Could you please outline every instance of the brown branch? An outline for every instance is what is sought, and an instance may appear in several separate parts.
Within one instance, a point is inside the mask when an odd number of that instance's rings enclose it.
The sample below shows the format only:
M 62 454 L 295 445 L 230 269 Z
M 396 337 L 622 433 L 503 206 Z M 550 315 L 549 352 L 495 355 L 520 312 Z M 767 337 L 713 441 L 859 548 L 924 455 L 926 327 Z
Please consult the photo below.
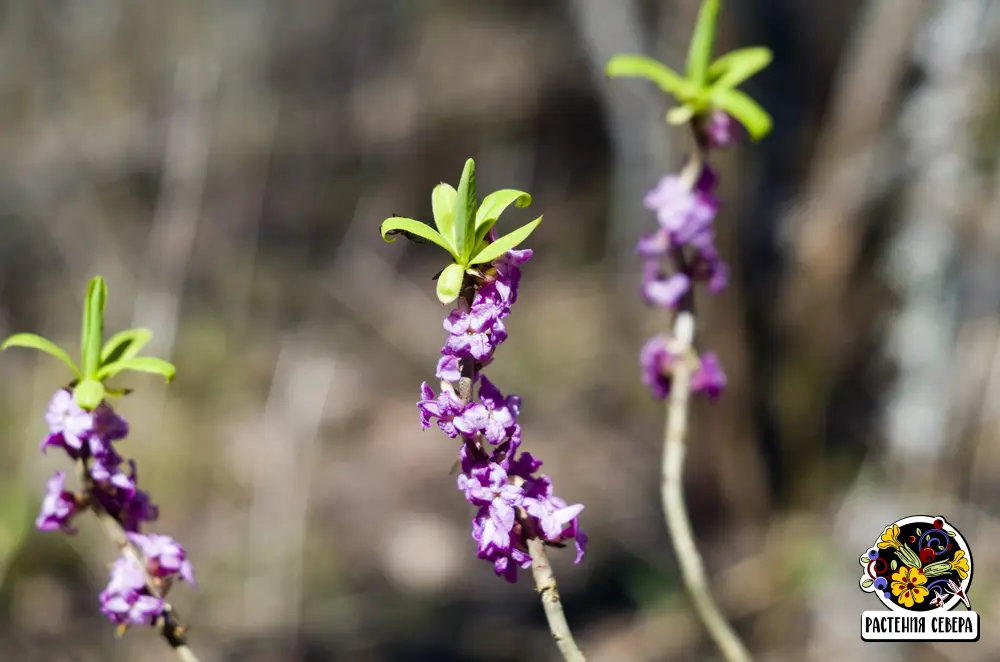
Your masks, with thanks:
M 751 662 L 752 658 L 744 645 L 729 624 L 711 594 L 704 568 L 704 563 L 696 545 L 683 494 L 683 471 L 688 423 L 688 408 L 694 355 L 692 350 L 695 322 L 692 312 L 681 310 L 675 318 L 672 353 L 680 358 L 674 364 L 666 419 L 661 491 L 666 522 L 685 586 L 699 616 L 727 662 Z
M 532 573 L 536 584 L 536 588 L 540 595 L 551 633 L 556 645 L 566 662 L 585 662 L 585 658 L 575 641 L 565 616 L 559 595 L 556 581 L 546 554 L 544 542 L 538 537 L 528 539 L 528 547 L 532 561 Z

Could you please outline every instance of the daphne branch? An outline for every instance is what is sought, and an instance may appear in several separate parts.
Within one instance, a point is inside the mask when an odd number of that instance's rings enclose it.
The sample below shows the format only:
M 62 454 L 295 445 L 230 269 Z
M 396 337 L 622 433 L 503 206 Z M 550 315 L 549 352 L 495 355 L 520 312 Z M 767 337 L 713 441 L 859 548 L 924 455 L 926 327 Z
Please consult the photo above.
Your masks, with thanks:
M 108 537 L 119 549 L 122 554 L 143 571 L 148 589 L 153 596 L 162 599 L 162 592 L 159 581 L 149 574 L 147 562 L 142 553 L 129 539 L 120 522 L 107 512 L 97 499 L 90 497 L 93 482 L 87 472 L 84 461 L 78 461 L 77 466 L 78 474 L 86 491 L 88 507 L 95 515 Z M 161 636 L 174 651 L 181 662 L 200 662 L 190 647 L 186 638 L 186 629 L 179 622 L 171 605 L 164 601 L 162 612 L 154 623 Z
M 528 539 L 528 547 L 532 561 L 532 571 L 537 590 L 541 596 L 542 603 L 553 639 L 566 662 L 585 662 L 585 658 L 574 639 L 566 618 L 559 595 L 556 581 L 550 564 L 548 560 L 543 541 L 538 538 Z
M 692 350 L 695 322 L 692 312 L 681 310 L 674 322 L 673 352 L 682 359 L 675 363 L 672 375 L 670 396 L 667 407 L 662 472 L 662 499 L 669 533 L 681 571 L 684 583 L 699 616 L 727 662 L 751 662 L 751 658 L 746 648 L 729 624 L 711 595 L 702 559 L 695 542 L 683 492 L 683 471 L 688 423 L 688 408 L 694 355 Z

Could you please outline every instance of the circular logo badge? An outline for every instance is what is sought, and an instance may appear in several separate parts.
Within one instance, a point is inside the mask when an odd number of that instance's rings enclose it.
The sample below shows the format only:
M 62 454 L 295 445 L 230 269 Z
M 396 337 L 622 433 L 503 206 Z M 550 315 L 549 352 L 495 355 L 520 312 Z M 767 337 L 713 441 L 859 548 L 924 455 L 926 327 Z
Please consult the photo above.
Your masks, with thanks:
M 968 590 L 972 580 L 973 562 L 969 546 L 959 532 L 941 516 L 911 516 L 899 520 L 886 527 L 880 536 L 859 560 L 864 569 L 859 582 L 862 590 L 874 594 L 891 610 L 901 612 L 927 612 L 940 609 L 950 610 L 963 602 L 969 610 Z

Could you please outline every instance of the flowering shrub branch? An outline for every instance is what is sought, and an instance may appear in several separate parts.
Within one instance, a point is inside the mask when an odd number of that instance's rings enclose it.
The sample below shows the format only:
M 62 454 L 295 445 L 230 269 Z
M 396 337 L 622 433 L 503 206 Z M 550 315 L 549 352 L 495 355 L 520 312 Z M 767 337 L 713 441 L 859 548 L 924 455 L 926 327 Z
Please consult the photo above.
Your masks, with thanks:
M 104 381 L 126 370 L 159 374 L 170 382 L 175 373 L 174 366 L 160 359 L 137 356 L 153 335 L 146 329 L 129 329 L 103 341 L 103 319 L 107 292 L 104 280 L 95 276 L 88 288 L 83 314 L 80 368 L 73 362 L 68 353 L 50 341 L 34 334 L 17 334 L 7 339 L 0 348 L 25 347 L 39 350 L 59 358 L 70 367 L 76 378 L 54 394 L 45 417 L 49 432 L 39 448 L 44 453 L 50 448 L 59 448 L 75 463 L 80 492 L 66 490 L 66 472 L 58 471 L 49 480 L 36 525 L 39 530 L 76 534 L 73 522 L 83 510 L 93 513 L 121 554 L 111 567 L 110 582 L 100 596 L 101 613 L 118 626 L 119 636 L 131 625 L 154 626 L 182 662 L 199 662 L 186 641 L 185 628 L 181 626 L 174 610 L 165 597 L 176 580 L 195 585 L 193 569 L 182 546 L 168 536 L 141 533 L 142 524 L 158 519 L 158 507 L 152 504 L 148 493 L 138 488 L 136 463 L 119 455 L 114 444 L 128 437 L 129 426 L 126 420 L 115 412 L 104 396 L 126 394 L 127 390 L 107 388 Z
M 543 462 L 521 449 L 522 431 L 518 421 L 522 400 L 512 393 L 505 396 L 482 372 L 493 360 L 495 349 L 508 338 L 504 321 L 516 301 L 521 277 L 520 267 L 532 257 L 532 250 L 516 248 L 541 221 L 541 217 L 499 239 L 493 224 L 510 203 L 525 208 L 532 201 L 528 194 L 510 189 L 493 193 L 477 204 L 474 161 L 467 160 L 458 189 L 440 183 L 431 194 L 436 230 L 418 221 L 393 217 L 385 220 L 380 231 L 387 242 L 396 233 L 412 239 L 432 241 L 448 251 L 455 261 L 438 274 L 437 294 L 442 303 L 458 302 L 442 324 L 448 334 L 437 365 L 438 393 L 424 381 L 418 406 L 423 430 L 435 424 L 449 437 L 460 442 L 457 487 L 476 510 L 471 529 L 478 557 L 493 564 L 495 574 L 516 583 L 519 569 L 531 568 L 553 636 L 565 660 L 579 662 L 585 659 L 573 639 L 565 617 L 546 552 L 549 547 L 561 548 L 573 540 L 577 564 L 582 560 L 587 539 L 578 526 L 582 504 L 571 505 L 554 494 L 552 480 L 538 472 Z
M 682 490 L 690 393 L 703 393 L 713 401 L 719 398 L 727 379 L 714 352 L 698 352 L 695 346 L 694 286 L 702 282 L 713 295 L 722 291 L 728 285 L 728 268 L 715 245 L 714 221 L 721 202 L 716 195 L 717 177 L 708 164 L 709 150 L 736 145 L 743 129 L 756 141 L 771 131 L 771 118 L 754 100 L 734 87 L 770 64 L 771 52 L 759 47 L 739 49 L 712 60 L 720 0 L 703 0 L 683 76 L 659 62 L 638 55 L 619 55 L 608 61 L 607 74 L 611 77 L 641 77 L 656 84 L 680 103 L 666 114 L 668 124 L 690 124 L 696 147 L 679 175 L 666 175 L 645 198 L 645 206 L 656 214 L 659 228 L 639 240 L 636 251 L 644 261 L 641 295 L 649 305 L 674 311 L 672 334 L 659 335 L 649 340 L 639 353 L 643 380 L 657 399 L 667 400 L 662 469 L 661 495 L 667 525 L 686 589 L 702 622 L 728 662 L 749 662 L 751 656 L 711 596 L 703 561 L 696 545 Z

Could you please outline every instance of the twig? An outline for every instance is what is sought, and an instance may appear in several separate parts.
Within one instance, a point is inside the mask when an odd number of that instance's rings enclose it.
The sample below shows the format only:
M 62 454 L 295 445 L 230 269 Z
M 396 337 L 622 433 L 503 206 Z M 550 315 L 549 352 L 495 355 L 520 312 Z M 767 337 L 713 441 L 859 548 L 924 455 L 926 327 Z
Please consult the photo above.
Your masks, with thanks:
M 142 554 L 129 540 L 120 523 L 104 509 L 98 500 L 90 496 L 92 491 L 92 482 L 87 474 L 85 463 L 81 460 L 77 464 L 77 470 L 86 493 L 88 507 L 95 515 L 110 539 L 120 549 L 121 553 L 142 569 L 148 589 L 153 596 L 162 599 L 162 594 L 154 578 L 149 574 L 148 565 Z M 164 600 L 164 606 L 156 624 L 160 634 L 182 662 L 200 662 L 187 642 L 185 629 L 179 622 L 171 605 Z
M 575 641 L 565 616 L 559 595 L 556 581 L 546 554 L 544 542 L 538 538 L 532 538 L 527 541 L 532 561 L 532 571 L 537 590 L 540 594 L 542 603 L 552 636 L 563 658 L 568 662 L 585 662 L 585 658 Z
M 662 473 L 662 497 L 668 531 L 674 548 L 684 583 L 699 616 L 727 662 L 751 662 L 752 658 L 739 638 L 728 623 L 711 595 L 701 556 L 696 546 L 684 499 L 682 480 L 687 429 L 688 407 L 692 369 L 691 356 L 695 324 L 693 313 L 681 310 L 675 319 L 672 353 L 681 358 L 674 364 L 666 419 Z

